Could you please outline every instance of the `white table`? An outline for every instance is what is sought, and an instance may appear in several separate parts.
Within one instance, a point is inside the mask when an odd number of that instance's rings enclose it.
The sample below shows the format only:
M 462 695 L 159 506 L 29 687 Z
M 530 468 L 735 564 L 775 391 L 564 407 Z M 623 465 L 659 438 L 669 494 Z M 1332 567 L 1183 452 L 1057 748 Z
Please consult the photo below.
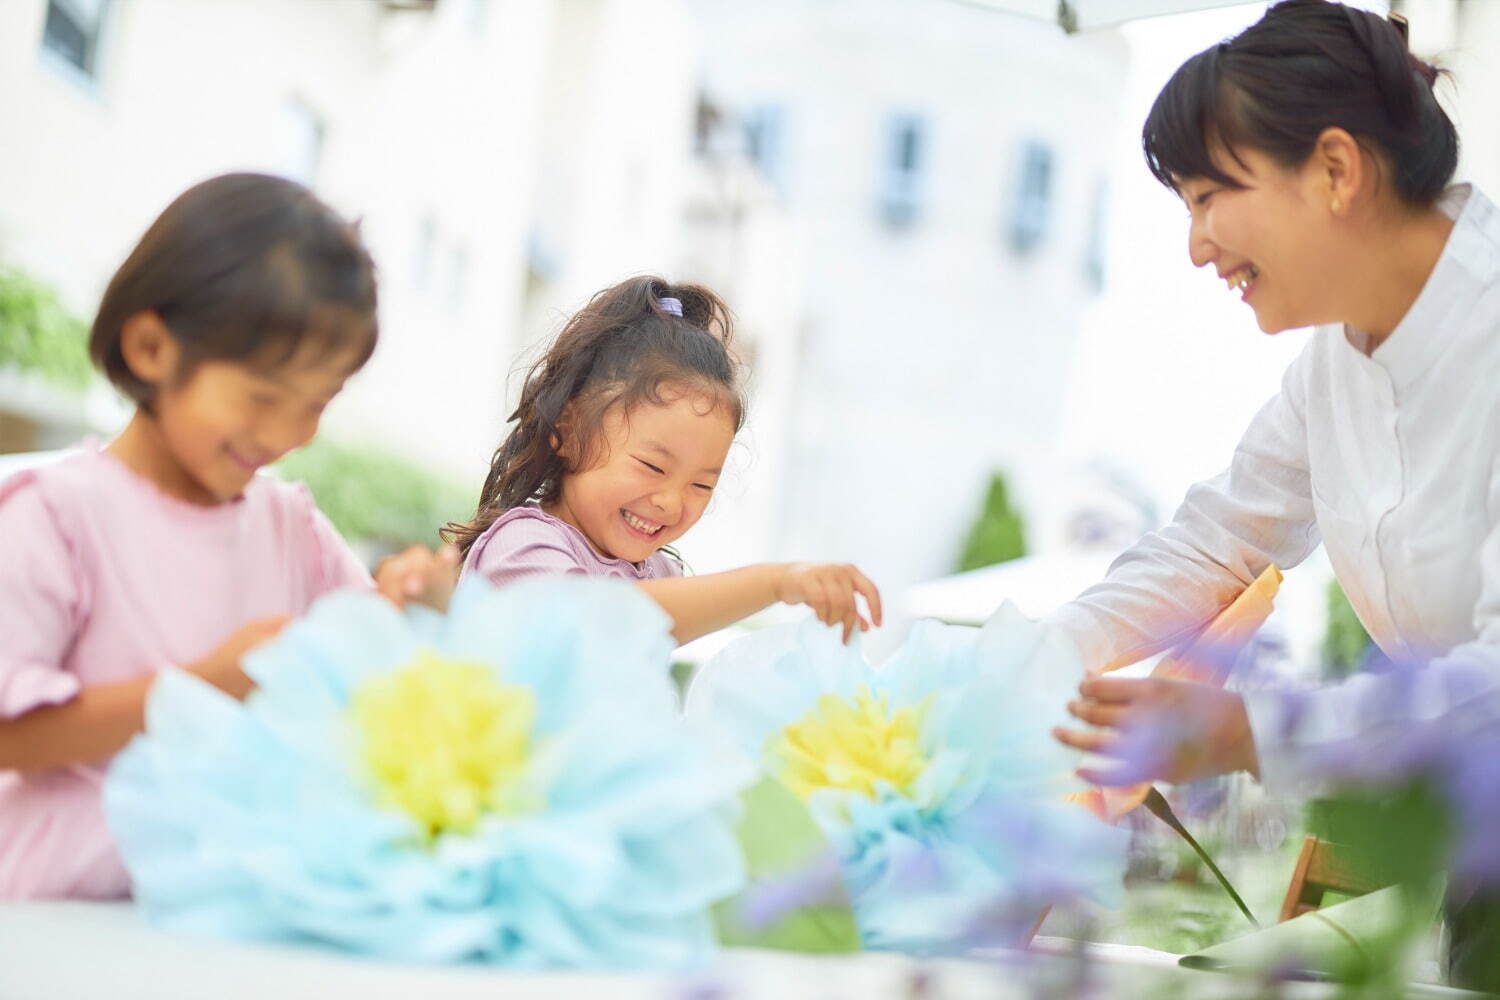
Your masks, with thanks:
M 715 967 L 696 974 L 528 973 L 484 967 L 416 966 L 358 958 L 319 949 L 206 941 L 169 935 L 147 926 L 130 904 L 51 902 L 0 904 L 0 998 L 6 1000 L 330 1000 L 345 997 L 361 1000 L 557 1000 L 600 997 L 651 1000 L 910 1000 L 1003 1000 L 1030 997 L 1037 982 L 1046 978 L 1071 996 L 1078 943 L 1039 937 L 1033 953 L 996 952 L 975 960 L 926 962 L 884 953 L 824 958 L 755 950 L 729 950 Z M 1099 996 L 1141 997 L 1171 994 L 1207 998 L 1247 995 L 1245 981 L 1178 968 L 1175 955 L 1125 946 L 1090 945 L 1083 948 L 1094 962 L 1089 977 Z M 1332 988 L 1318 984 L 1293 984 L 1284 995 L 1291 998 L 1332 996 Z M 1412 996 L 1465 996 L 1459 991 L 1414 986 Z M 913 990 L 918 977 L 926 982 L 926 993 Z

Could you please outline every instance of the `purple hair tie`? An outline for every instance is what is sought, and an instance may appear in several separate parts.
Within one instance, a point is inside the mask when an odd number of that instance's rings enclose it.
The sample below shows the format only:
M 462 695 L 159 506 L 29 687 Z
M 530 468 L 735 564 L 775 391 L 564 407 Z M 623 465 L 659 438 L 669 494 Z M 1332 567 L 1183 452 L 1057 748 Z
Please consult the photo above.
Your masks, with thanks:
M 683 308 L 680 299 L 673 297 L 661 297 L 656 300 L 657 306 L 664 312 L 679 317 L 683 317 Z

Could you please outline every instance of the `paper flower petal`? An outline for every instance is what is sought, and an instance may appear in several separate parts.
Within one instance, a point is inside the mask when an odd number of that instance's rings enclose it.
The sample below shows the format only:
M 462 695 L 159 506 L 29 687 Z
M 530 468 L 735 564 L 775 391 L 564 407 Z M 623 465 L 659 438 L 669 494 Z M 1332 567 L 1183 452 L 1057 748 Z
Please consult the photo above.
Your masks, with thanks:
M 1007 604 L 980 630 L 920 622 L 899 651 L 877 668 L 839 640 L 839 631 L 811 623 L 755 633 L 725 649 L 700 672 L 687 696 L 687 712 L 698 725 L 725 733 L 747 758 L 799 794 L 836 850 L 866 946 L 927 952 L 962 949 L 973 943 L 970 935 L 996 907 L 1027 906 L 1032 922 L 1045 906 L 1088 896 L 1105 902 L 1117 898 L 1124 871 L 1126 833 L 1106 826 L 1083 809 L 1060 800 L 1081 785 L 1072 774 L 1080 758 L 1050 736 L 1083 672 L 1077 652 L 1061 634 L 1029 620 Z
M 106 811 L 147 916 L 170 929 L 235 938 L 318 941 L 359 952 L 418 961 L 483 960 L 518 966 L 662 967 L 701 962 L 714 946 L 709 907 L 744 885 L 744 864 L 733 834 L 736 795 L 748 776 L 716 767 L 677 713 L 667 670 L 670 645 L 665 616 L 635 588 L 612 582 L 563 579 L 522 583 L 498 592 L 477 579 L 460 586 L 446 620 L 424 612 L 400 614 L 375 595 L 334 594 L 249 659 L 259 687 L 242 705 L 180 671 L 164 672 L 149 698 L 147 731 L 119 755 L 105 785 Z M 398 674 L 414 687 L 362 714 L 353 707 Z M 415 732 L 432 734 L 395 754 L 376 751 Z M 513 727 L 530 723 L 521 753 Z

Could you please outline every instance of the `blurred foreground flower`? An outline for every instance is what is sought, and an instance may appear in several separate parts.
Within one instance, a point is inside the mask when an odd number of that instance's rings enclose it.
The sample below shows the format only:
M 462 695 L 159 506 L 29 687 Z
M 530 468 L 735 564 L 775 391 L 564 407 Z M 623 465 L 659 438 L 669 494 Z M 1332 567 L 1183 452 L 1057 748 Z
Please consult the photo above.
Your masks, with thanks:
M 1424 659 L 1404 661 L 1389 660 L 1345 683 L 1357 692 L 1361 733 L 1350 739 L 1316 742 L 1305 752 L 1304 777 L 1334 791 L 1341 808 L 1366 814 L 1345 837 L 1367 840 L 1379 866 L 1394 880 L 1415 880 L 1445 870 L 1458 885 L 1500 889 L 1500 687 L 1487 666 L 1449 663 L 1442 670 L 1429 670 Z M 1296 741 L 1309 729 L 1307 704 L 1320 696 L 1316 690 L 1286 691 L 1288 739 Z M 1448 706 L 1444 712 L 1434 713 L 1433 704 Z
M 553 578 L 496 590 L 479 581 L 465 581 L 445 618 L 420 608 L 401 613 L 373 594 L 334 594 L 246 661 L 259 688 L 242 704 L 178 670 L 164 672 L 147 703 L 147 730 L 118 757 L 106 785 L 106 809 L 147 916 L 169 929 L 235 938 L 318 941 L 361 952 L 420 961 L 476 959 L 519 966 L 675 967 L 702 961 L 715 945 L 709 906 L 744 885 L 744 863 L 731 827 L 743 775 L 711 765 L 679 717 L 667 670 L 671 644 L 664 615 L 633 587 L 602 581 Z
M 1079 756 L 1050 738 L 1083 671 L 1072 647 L 1062 636 L 1024 618 L 1008 604 L 982 630 L 922 622 L 888 663 L 873 668 L 855 648 L 841 645 L 837 631 L 810 623 L 758 632 L 734 644 L 705 666 L 688 694 L 688 716 L 709 731 L 723 732 L 752 760 L 801 798 L 834 848 L 866 946 L 919 951 L 957 950 L 975 944 L 974 931 L 993 924 L 996 912 L 1025 912 L 1026 926 L 1003 937 L 1018 941 L 1046 906 L 1086 896 L 1111 903 L 1120 893 L 1127 837 L 1061 797 L 1080 786 L 1072 773 Z

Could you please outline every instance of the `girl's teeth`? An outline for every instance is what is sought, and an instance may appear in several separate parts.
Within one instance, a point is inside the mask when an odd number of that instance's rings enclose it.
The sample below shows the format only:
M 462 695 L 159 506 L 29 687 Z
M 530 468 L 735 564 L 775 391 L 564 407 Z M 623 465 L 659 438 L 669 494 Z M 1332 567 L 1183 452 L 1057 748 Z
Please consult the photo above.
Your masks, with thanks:
M 627 511 L 622 512 L 627 523 L 635 529 L 648 534 L 655 534 L 662 525 L 644 521 Z

